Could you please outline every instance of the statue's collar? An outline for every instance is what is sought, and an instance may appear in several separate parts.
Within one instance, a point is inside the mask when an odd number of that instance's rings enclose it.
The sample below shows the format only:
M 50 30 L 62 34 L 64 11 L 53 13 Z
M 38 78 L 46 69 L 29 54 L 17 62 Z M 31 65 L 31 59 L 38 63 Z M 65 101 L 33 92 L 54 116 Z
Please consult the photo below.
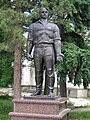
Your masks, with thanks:
M 37 21 L 38 23 L 42 23 L 43 25 L 44 22 L 49 23 L 51 21 L 48 20 L 44 21 L 40 19 L 40 20 Z

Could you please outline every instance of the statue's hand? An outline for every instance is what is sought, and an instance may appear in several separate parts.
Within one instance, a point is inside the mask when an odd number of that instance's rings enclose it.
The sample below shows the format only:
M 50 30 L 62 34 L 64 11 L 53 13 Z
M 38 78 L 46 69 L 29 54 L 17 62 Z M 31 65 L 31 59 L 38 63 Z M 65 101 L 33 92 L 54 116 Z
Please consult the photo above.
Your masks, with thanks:
M 57 58 L 57 62 L 59 62 L 63 60 L 64 55 L 61 53 L 59 56 L 58 54 L 56 60 Z
M 34 58 L 28 53 L 26 55 L 27 60 L 30 61 Z

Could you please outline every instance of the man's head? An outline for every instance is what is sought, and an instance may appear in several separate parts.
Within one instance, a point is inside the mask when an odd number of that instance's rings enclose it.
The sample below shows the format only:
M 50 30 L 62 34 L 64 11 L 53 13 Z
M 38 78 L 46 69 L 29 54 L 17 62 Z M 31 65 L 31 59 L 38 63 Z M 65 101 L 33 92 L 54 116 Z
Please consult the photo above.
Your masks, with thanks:
M 45 19 L 48 17 L 48 12 L 46 8 L 42 7 L 42 9 L 41 7 L 39 12 L 40 18 Z

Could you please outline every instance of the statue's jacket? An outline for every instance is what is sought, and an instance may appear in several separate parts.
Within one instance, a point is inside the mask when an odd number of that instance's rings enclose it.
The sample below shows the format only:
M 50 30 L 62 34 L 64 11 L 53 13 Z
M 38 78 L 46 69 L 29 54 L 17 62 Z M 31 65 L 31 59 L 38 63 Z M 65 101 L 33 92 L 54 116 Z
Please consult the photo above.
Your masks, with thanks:
M 45 44 L 49 44 L 54 45 L 56 50 L 56 54 L 59 55 L 61 52 L 61 40 L 60 33 L 59 29 L 57 25 L 49 21 L 48 20 L 46 24 L 42 24 L 44 23 L 40 20 L 36 21 L 38 22 L 33 23 L 29 26 L 28 39 L 28 41 L 32 42 L 34 46 L 36 45 Z

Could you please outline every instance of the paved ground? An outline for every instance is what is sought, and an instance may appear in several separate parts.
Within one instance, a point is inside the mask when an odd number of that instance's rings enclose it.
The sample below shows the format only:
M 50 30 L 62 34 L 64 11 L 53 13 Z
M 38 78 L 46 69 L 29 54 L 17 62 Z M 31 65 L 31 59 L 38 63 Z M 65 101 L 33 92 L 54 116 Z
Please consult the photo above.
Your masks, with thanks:
M 71 112 L 75 112 L 78 111 L 79 112 L 90 111 L 90 108 L 75 108 L 71 110 Z
M 11 88 L 0 88 L 0 96 L 5 94 L 9 94 L 7 95 L 11 96 L 13 95 L 13 89 Z
M 84 98 L 69 98 L 69 102 L 71 102 L 72 103 L 74 107 L 81 107 L 90 106 L 90 100 L 88 100 Z
M 90 106 L 90 100 L 79 98 L 69 98 L 69 101 L 68 102 L 72 104 L 74 107 L 74 108 L 78 108 L 88 106 Z M 14 95 L 13 94 L 13 89 L 11 88 L 0 88 L 0 95 L 7 94 L 10 96 Z M 23 92 L 22 95 L 25 96 L 23 95 L 27 96 L 30 96 L 31 93 Z M 90 108 L 86 108 L 89 109 L 90 109 Z M 83 108 L 83 110 L 84 110 L 84 109 Z

